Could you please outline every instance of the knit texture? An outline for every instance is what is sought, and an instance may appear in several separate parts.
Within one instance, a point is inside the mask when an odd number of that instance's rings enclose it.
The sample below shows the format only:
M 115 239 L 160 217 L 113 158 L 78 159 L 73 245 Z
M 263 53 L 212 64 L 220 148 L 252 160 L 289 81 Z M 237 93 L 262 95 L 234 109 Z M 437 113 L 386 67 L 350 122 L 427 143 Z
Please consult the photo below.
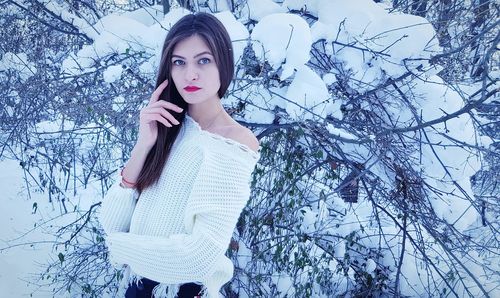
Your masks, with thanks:
M 183 124 L 158 182 L 143 191 L 140 197 L 135 189 L 123 188 L 119 185 L 121 180 L 120 175 L 116 173 L 116 180 L 104 197 L 99 215 L 99 220 L 106 234 L 105 240 L 108 247 L 111 263 L 118 268 L 125 265 L 126 269 L 121 289 L 125 290 L 129 283 L 144 277 L 161 283 L 154 290 L 155 297 L 174 297 L 181 283 L 196 282 L 203 284 L 204 297 L 218 297 L 220 288 L 233 277 L 234 266 L 225 254 L 238 219 L 249 198 L 251 175 L 261 155 L 241 143 L 201 129 L 197 122 L 186 114 Z

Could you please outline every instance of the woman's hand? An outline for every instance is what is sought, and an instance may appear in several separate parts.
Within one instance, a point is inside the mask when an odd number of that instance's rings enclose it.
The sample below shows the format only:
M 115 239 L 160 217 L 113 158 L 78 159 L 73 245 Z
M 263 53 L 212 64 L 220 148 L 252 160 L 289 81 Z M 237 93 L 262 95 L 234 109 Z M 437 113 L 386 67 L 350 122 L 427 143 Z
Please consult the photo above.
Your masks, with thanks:
M 158 99 L 160 95 L 168 84 L 168 80 L 163 81 L 153 93 L 147 106 L 140 110 L 140 117 L 139 134 L 137 143 L 140 147 L 151 149 L 155 143 L 158 135 L 158 122 L 159 122 L 168 127 L 172 127 L 174 125 L 178 125 L 179 123 L 171 113 L 166 109 L 174 110 L 180 113 L 183 109 L 173 103 Z

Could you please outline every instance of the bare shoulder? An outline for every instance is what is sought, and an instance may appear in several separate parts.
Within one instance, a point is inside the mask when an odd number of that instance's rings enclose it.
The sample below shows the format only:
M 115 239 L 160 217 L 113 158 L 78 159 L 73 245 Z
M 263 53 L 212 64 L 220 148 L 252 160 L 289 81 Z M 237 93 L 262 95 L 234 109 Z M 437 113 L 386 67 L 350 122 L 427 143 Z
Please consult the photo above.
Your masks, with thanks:
M 259 141 L 255 136 L 251 130 L 239 124 L 232 126 L 232 128 L 227 132 L 227 137 L 234 140 L 247 146 L 254 151 L 257 152 L 259 148 Z

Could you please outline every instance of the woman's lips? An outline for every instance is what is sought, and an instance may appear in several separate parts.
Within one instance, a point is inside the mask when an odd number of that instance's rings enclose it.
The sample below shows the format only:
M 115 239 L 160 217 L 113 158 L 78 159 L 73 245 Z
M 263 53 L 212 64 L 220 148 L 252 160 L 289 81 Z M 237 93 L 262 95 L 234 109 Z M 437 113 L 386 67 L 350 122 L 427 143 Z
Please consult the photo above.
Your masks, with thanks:
M 201 88 L 194 86 L 188 86 L 183 89 L 186 90 L 188 92 L 194 92 L 200 90 Z

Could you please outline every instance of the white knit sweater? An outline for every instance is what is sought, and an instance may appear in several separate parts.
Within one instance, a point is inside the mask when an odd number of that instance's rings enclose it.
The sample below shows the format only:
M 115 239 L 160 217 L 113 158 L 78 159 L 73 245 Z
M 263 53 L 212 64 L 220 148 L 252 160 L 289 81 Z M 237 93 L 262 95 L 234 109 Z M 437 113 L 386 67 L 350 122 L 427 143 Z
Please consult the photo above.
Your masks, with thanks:
M 204 295 L 210 297 L 218 297 L 220 288 L 232 278 L 234 268 L 232 263 L 225 255 L 230 240 L 240 214 L 249 199 L 251 175 L 261 155 L 245 145 L 202 129 L 195 120 L 186 114 L 185 119 L 157 184 L 145 189 L 137 201 L 138 193 L 135 189 L 120 187 L 120 175 L 116 173 L 116 180 L 104 197 L 100 211 L 99 220 L 107 235 L 105 239 L 108 247 L 112 264 L 117 267 L 127 265 L 120 291 L 124 291 L 130 282 L 144 277 L 161 283 L 154 290 L 155 297 L 175 297 L 181 283 L 196 282 L 203 284 Z

